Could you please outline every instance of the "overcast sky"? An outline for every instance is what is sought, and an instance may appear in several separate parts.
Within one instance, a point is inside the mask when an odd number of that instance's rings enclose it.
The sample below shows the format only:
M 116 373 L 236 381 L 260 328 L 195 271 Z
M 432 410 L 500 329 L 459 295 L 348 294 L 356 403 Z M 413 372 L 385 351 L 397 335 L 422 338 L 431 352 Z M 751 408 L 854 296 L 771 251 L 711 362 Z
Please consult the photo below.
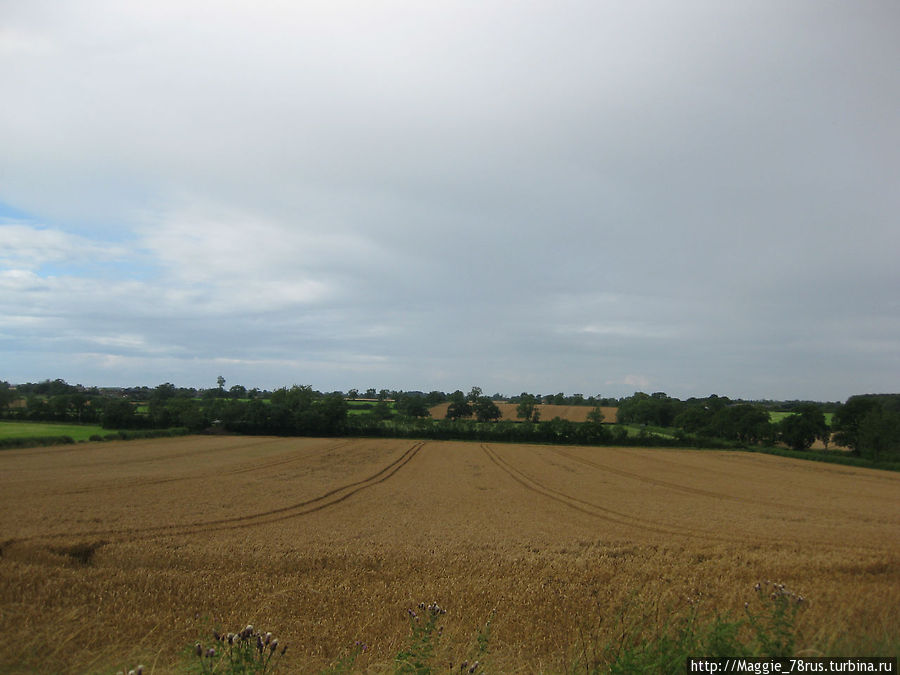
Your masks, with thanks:
M 681 398 L 714 393 L 735 397 L 843 400 L 854 393 L 900 391 L 900 4 L 893 0 L 565 1 L 186 1 L 0 0 L 0 378 L 14 383 L 56 378 L 86 385 L 215 386 L 220 374 L 229 386 L 421 389 L 619 395 L 660 390 Z

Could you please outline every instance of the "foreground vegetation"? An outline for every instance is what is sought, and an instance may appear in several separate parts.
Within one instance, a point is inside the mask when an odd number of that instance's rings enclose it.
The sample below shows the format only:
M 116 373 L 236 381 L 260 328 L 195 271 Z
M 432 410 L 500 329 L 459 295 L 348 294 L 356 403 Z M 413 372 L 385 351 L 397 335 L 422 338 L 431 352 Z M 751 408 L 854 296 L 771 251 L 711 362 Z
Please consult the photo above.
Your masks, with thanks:
M 677 608 L 641 607 L 626 602 L 609 617 L 615 624 L 616 638 L 603 640 L 597 638 L 596 627 L 583 627 L 561 657 L 561 671 L 568 673 L 636 673 L 681 674 L 687 658 L 766 657 L 773 658 L 794 656 L 803 638 L 797 631 L 796 618 L 808 603 L 804 597 L 775 582 L 761 581 L 755 584 L 752 603 L 747 601 L 741 613 L 707 608 L 699 599 Z M 390 663 L 377 664 L 376 671 L 421 675 L 440 672 L 463 673 L 488 673 L 494 670 L 491 655 L 491 625 L 497 613 L 493 613 L 474 635 L 461 643 L 467 645 L 461 654 L 445 645 L 442 621 L 448 611 L 433 601 L 406 609 L 409 633 L 405 643 Z M 234 675 L 276 673 L 287 648 L 273 633 L 248 625 L 235 633 L 214 629 L 188 648 L 182 668 L 185 673 L 216 673 Z M 344 654 L 319 673 L 353 672 L 369 647 L 358 639 Z M 119 670 L 116 675 L 149 675 L 152 671 L 139 664 L 136 668 Z M 825 653 L 806 647 L 805 653 Z

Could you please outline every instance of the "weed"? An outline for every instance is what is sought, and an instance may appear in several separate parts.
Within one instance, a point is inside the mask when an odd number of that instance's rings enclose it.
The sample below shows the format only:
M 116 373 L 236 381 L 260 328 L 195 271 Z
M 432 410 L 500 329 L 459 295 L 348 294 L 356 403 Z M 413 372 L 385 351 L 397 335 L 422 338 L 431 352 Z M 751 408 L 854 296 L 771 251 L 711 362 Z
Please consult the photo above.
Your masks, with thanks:
M 418 675 L 424 675 L 432 672 L 432 663 L 434 659 L 435 647 L 443 632 L 443 627 L 438 625 L 440 619 L 446 614 L 446 610 L 440 607 L 435 601 L 427 605 L 420 603 L 417 610 L 408 609 L 407 613 L 411 631 L 411 635 L 406 649 L 397 654 L 395 660 L 397 673 L 414 673 Z
M 756 612 L 752 611 L 749 603 L 745 603 L 745 611 L 750 625 L 754 632 L 755 644 L 755 655 L 769 657 L 782 657 L 791 655 L 795 649 L 796 639 L 794 622 L 798 612 L 807 605 L 804 597 L 789 590 L 782 584 L 767 581 L 758 583 L 754 588 L 762 609 Z
M 213 631 L 214 645 L 206 646 L 197 641 L 190 651 L 193 658 L 191 672 L 204 674 L 221 673 L 228 675 L 261 675 L 274 672 L 280 659 L 286 653 L 287 645 L 281 646 L 271 632 L 264 633 L 255 629 L 251 624 L 239 632 L 223 634 L 217 631 Z

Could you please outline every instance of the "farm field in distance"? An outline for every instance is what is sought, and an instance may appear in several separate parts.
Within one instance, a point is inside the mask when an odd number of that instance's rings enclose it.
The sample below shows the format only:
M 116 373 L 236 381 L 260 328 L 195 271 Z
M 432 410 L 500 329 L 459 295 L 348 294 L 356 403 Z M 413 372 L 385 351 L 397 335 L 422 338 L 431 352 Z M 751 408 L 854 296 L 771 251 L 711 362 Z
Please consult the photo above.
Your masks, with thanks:
M 236 631 L 248 623 L 274 632 L 289 648 L 283 662 L 285 672 L 313 672 L 330 664 L 360 639 L 369 646 L 356 668 L 387 672 L 408 636 L 407 609 L 434 600 L 447 609 L 442 649 L 458 663 L 473 651 L 475 635 L 492 615 L 488 661 L 492 672 L 562 672 L 581 634 L 614 637 L 620 609 L 649 615 L 689 606 L 741 615 L 757 581 L 774 580 L 805 596 L 807 606 L 798 616 L 799 647 L 829 651 L 879 647 L 900 634 L 900 474 L 734 451 L 522 445 L 375 439 L 241 437 L 224 434 L 2 451 L 0 461 L 0 596 L 5 638 L 0 646 L 0 671 L 7 673 L 109 673 L 142 662 L 155 674 L 174 673 L 186 646 L 208 637 L 207 627 Z
M 100 435 L 109 434 L 113 430 L 105 429 L 98 425 L 78 424 L 57 424 L 45 422 L 18 422 L 0 421 L 0 438 L 20 438 L 62 436 L 69 436 L 77 441 L 88 440 L 91 435 Z

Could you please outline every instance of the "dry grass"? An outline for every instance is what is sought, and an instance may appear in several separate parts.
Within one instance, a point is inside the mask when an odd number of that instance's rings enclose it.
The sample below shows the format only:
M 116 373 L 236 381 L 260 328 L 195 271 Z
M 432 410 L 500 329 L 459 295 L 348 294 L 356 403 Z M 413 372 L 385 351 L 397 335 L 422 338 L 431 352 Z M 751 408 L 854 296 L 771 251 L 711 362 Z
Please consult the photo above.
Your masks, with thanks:
M 433 599 L 446 608 L 447 657 L 465 658 L 479 629 L 494 610 L 490 661 L 503 672 L 559 671 L 580 632 L 589 629 L 611 634 L 615 609 L 629 602 L 636 612 L 681 606 L 699 597 L 707 608 L 740 612 L 758 580 L 779 580 L 810 599 L 799 623 L 802 646 L 839 651 L 848 636 L 856 647 L 900 634 L 900 475 L 740 452 L 498 445 L 390 440 L 248 438 L 223 436 L 167 439 L 0 452 L 0 607 L 6 638 L 0 647 L 0 672 L 111 673 L 123 665 L 143 662 L 156 674 L 174 672 L 180 649 L 203 634 L 204 619 L 231 631 L 249 622 L 273 631 L 291 646 L 284 660 L 287 672 L 307 672 L 326 665 L 359 638 L 371 646 L 359 666 L 377 672 L 387 669 L 406 636 L 405 608 Z

